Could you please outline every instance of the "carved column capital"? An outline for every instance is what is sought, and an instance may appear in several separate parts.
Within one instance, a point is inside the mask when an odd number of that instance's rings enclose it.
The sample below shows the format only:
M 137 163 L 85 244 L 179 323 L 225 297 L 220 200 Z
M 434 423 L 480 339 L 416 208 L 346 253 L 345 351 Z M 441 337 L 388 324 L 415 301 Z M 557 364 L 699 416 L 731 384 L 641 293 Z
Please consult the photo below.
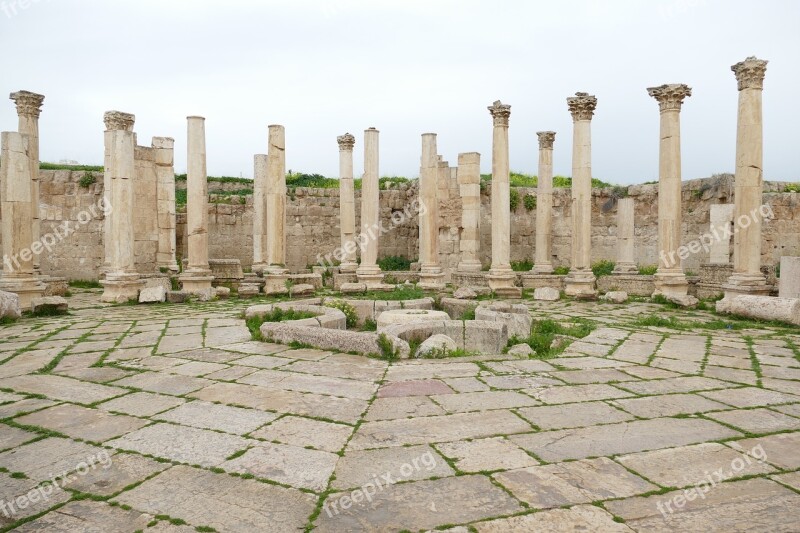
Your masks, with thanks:
M 660 86 L 652 87 L 647 89 L 648 94 L 658 100 L 660 112 L 675 110 L 680 111 L 684 99 L 692 94 L 691 88 L 685 84 L 664 84 Z
M 539 149 L 553 149 L 556 132 L 552 131 L 541 131 L 537 133 L 539 144 Z
M 133 128 L 135 120 L 135 115 L 128 113 L 117 111 L 107 111 L 104 115 L 104 121 L 106 130 L 116 130 L 133 131 Z
M 573 117 L 573 121 L 586 120 L 591 120 L 592 117 L 597 104 L 597 98 L 593 95 L 583 92 L 576 92 L 574 97 L 567 97 L 568 108 Z
M 355 142 L 355 137 L 349 133 L 345 133 L 345 134 L 337 137 L 337 142 L 339 146 L 340 151 L 353 151 L 354 146 Z
M 509 125 L 510 110 L 511 106 L 506 104 L 502 104 L 500 100 L 496 100 L 493 104 L 487 108 L 493 118 L 494 126 L 499 126 L 508 127 Z
M 28 115 L 37 118 L 40 116 L 41 109 L 45 96 L 43 95 L 23 90 L 21 90 L 10 94 L 10 99 L 14 101 L 16 105 L 18 116 Z
M 754 56 L 750 56 L 743 61 L 735 64 L 731 68 L 735 75 L 738 83 L 738 91 L 750 88 L 759 89 L 763 89 L 763 82 L 768 61 L 758 59 Z

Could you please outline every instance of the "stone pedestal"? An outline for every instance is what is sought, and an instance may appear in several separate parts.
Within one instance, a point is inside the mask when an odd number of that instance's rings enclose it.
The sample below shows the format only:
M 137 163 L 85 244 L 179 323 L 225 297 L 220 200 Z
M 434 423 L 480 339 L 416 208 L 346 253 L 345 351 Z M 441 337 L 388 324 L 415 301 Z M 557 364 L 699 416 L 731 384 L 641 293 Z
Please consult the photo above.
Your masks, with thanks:
M 165 269 L 176 274 L 179 270 L 176 257 L 176 220 L 174 154 L 174 139 L 167 137 L 154 137 L 152 141 L 157 177 L 157 197 L 158 231 L 159 237 L 157 255 L 157 267 Z
M 731 223 L 733 219 L 734 204 L 719 204 L 710 206 L 710 234 L 712 238 L 709 253 L 709 264 L 726 264 L 730 263 L 730 238 L 732 234 Z
M 438 186 L 440 169 L 437 160 L 436 133 L 424 133 L 422 137 L 422 149 L 419 185 L 419 199 L 420 203 L 419 220 L 419 243 L 420 277 L 419 286 L 424 289 L 435 290 L 444 288 L 444 274 L 439 263 L 438 199 Z
M 734 220 L 736 227 L 733 256 L 734 270 L 724 287 L 726 298 L 737 295 L 768 295 L 771 289 L 760 269 L 761 255 L 761 232 L 762 216 L 759 211 L 762 204 L 763 174 L 762 162 L 763 152 L 762 93 L 767 61 L 749 57 L 744 61 L 736 64 L 731 67 L 737 79 L 739 94 L 737 126 L 737 132 L 734 207 Z
M 780 261 L 779 296 L 782 298 L 800 298 L 800 257 L 783 256 Z
M 357 249 L 355 223 L 355 200 L 353 166 L 353 153 L 355 138 L 351 133 L 336 137 L 339 148 L 340 180 L 340 206 L 341 260 L 339 269 L 341 273 L 355 273 L 358 266 L 357 261 Z
M 267 295 L 273 295 L 288 294 L 289 290 L 287 284 L 290 278 L 289 273 L 270 273 L 264 275 L 264 293 Z
M 187 117 L 188 127 L 187 196 L 188 266 L 185 272 L 179 277 L 184 291 L 191 294 L 204 294 L 211 290 L 213 278 L 208 262 L 208 192 L 206 162 L 205 118 L 197 116 Z
M 31 227 L 31 242 L 38 242 L 40 238 L 40 218 L 39 209 L 40 195 L 39 172 L 39 118 L 43 102 L 45 98 L 44 95 L 22 90 L 10 94 L 10 99 L 15 102 L 18 116 L 18 132 L 27 137 L 29 164 L 30 171 L 31 203 L 32 218 Z M 40 254 L 34 254 L 33 263 L 34 272 L 37 276 L 41 275 L 41 263 Z
M 691 96 L 691 90 L 686 84 L 666 84 L 657 87 L 647 88 L 648 94 L 658 100 L 660 112 L 659 179 L 658 211 L 659 233 L 659 266 L 654 278 L 655 286 L 654 295 L 660 294 L 668 297 L 673 296 L 680 297 L 688 294 L 688 283 L 682 268 L 682 262 L 680 257 L 682 212 L 681 193 L 680 115 L 680 111 L 684 98 Z
M 555 288 L 559 290 L 563 289 L 565 276 L 552 274 L 539 274 L 527 273 L 522 275 L 522 286 L 525 288 L 543 288 L 548 287 Z
M 634 260 L 634 250 L 635 206 L 633 198 L 622 198 L 617 201 L 617 241 L 618 257 L 613 274 L 618 275 L 628 275 L 638 273 L 638 269 Z
M 480 246 L 480 229 L 481 209 L 480 186 L 480 154 L 476 152 L 458 154 L 457 176 L 462 204 L 462 229 L 459 243 L 460 251 L 460 260 L 457 267 L 459 273 L 481 272 L 482 266 L 479 258 Z
M 285 135 L 284 127 L 280 125 L 270 125 L 268 139 L 266 198 L 266 229 L 267 235 L 266 244 L 267 248 L 266 259 L 267 265 L 265 271 L 270 274 L 281 275 L 287 272 L 286 264 L 286 192 Z
M 516 275 L 510 267 L 510 181 L 509 158 L 508 131 L 511 105 L 502 104 L 499 100 L 487 107 L 493 119 L 492 183 L 491 205 L 492 223 L 492 263 L 487 277 L 490 288 L 499 295 L 506 296 L 516 296 L 521 295 L 521 289 L 515 286 Z
M 536 214 L 535 257 L 533 269 L 533 273 L 539 275 L 547 275 L 553 273 L 552 256 L 552 205 L 553 191 L 552 187 L 553 167 L 553 146 L 556 133 L 552 131 L 537 132 L 539 143 L 539 154 Z
M 595 286 L 596 279 L 591 269 L 590 257 L 591 243 L 591 121 L 597 102 L 596 97 L 579 91 L 574 97 L 567 98 L 568 107 L 573 119 L 572 196 L 571 214 L 572 220 L 572 238 L 570 271 L 565 280 L 565 292 L 568 296 L 583 297 L 594 297 L 597 293 Z
M 45 293 L 45 285 L 35 276 L 33 263 L 32 216 L 31 158 L 28 149 L 28 137 L 16 132 L 2 132 L 0 140 L 0 210 L 2 214 L 3 270 L 0 279 L 0 290 L 18 294 L 20 310 L 27 311 L 32 309 L 32 301 Z
M 361 232 L 359 236 L 359 242 L 361 250 L 361 262 L 356 271 L 358 282 L 364 284 L 370 289 L 380 289 L 383 285 L 383 274 L 377 264 L 377 260 L 380 228 L 379 175 L 379 131 L 373 127 L 364 131 L 364 174 L 362 180 L 361 209 Z

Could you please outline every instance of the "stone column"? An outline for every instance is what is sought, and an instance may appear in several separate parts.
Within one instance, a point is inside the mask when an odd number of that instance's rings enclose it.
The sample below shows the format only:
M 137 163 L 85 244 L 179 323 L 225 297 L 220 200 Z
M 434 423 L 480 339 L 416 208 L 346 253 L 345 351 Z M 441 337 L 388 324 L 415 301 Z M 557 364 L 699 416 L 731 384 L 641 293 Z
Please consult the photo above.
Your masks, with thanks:
M 587 93 L 577 92 L 575 96 L 567 98 L 568 107 L 573 119 L 573 140 L 571 206 L 572 231 L 571 264 L 569 273 L 565 279 L 565 293 L 570 296 L 593 297 L 597 294 L 595 283 L 596 279 L 591 269 L 590 255 L 591 251 L 591 201 L 592 197 L 591 170 L 591 121 L 597 102 L 596 97 Z
M 655 291 L 653 295 L 684 296 L 688 293 L 688 283 L 684 274 L 679 249 L 681 245 L 682 205 L 680 140 L 680 110 L 684 99 L 691 95 L 691 90 L 686 84 L 667 84 L 657 87 L 647 88 L 648 94 L 658 100 L 660 112 L 659 183 L 658 205 L 659 249 L 659 266 L 654 278 Z
M 618 199 L 617 204 L 617 242 L 618 256 L 613 273 L 621 275 L 632 274 L 636 274 L 638 270 L 634 257 L 635 204 L 633 198 L 628 197 Z
M 186 118 L 188 123 L 187 138 L 187 197 L 188 267 L 180 277 L 184 291 L 193 294 L 206 294 L 210 291 L 213 278 L 208 261 L 208 192 L 206 158 L 205 125 L 205 118 L 198 116 L 190 116 Z
M 354 273 L 358 267 L 357 260 L 357 250 L 355 224 L 355 201 L 353 167 L 353 153 L 355 138 L 352 134 L 346 133 L 336 138 L 339 147 L 340 189 L 339 187 L 340 200 L 341 256 L 340 273 Z
M 552 131 L 541 131 L 537 133 L 539 144 L 539 154 L 536 215 L 535 258 L 533 269 L 534 273 L 540 275 L 552 274 L 553 270 L 552 259 L 552 211 L 553 191 L 552 187 L 553 169 L 553 146 L 556 133 Z
M 174 139 L 167 137 L 154 137 L 152 140 L 157 182 L 158 229 L 159 236 L 157 256 L 157 267 L 177 273 L 179 269 L 176 258 L 176 220 L 174 156 Z
M 380 224 L 379 183 L 379 131 L 374 128 L 368 128 L 364 134 L 365 151 L 364 162 L 364 174 L 362 179 L 361 200 L 361 233 L 359 237 L 361 249 L 361 262 L 356 271 L 359 283 L 366 284 L 367 288 L 381 288 L 383 284 L 383 275 L 377 264 Z
M 283 274 L 287 272 L 286 265 L 286 197 L 285 130 L 282 125 L 269 125 L 268 138 L 266 197 L 267 235 L 267 271 L 271 274 Z
M 761 233 L 762 215 L 760 209 L 762 205 L 763 173 L 762 163 L 763 155 L 762 93 L 767 61 L 749 57 L 731 67 L 737 79 L 739 94 L 738 111 L 734 203 L 734 220 L 737 230 L 734 235 L 733 273 L 723 287 L 726 297 L 741 294 L 768 295 L 771 289 L 760 270 L 761 262 Z
M 110 216 L 110 232 L 106 237 L 110 252 L 109 269 L 102 284 L 104 289 L 101 299 L 105 302 L 123 303 L 132 300 L 138 299 L 138 292 L 143 286 L 135 267 L 134 238 L 134 214 L 135 204 L 134 191 L 135 163 L 134 159 L 135 143 L 135 135 L 133 129 L 135 118 L 132 114 L 109 110 L 104 116 L 106 131 L 105 138 L 108 142 L 108 171 L 110 184 Z
M 480 247 L 480 225 L 481 213 L 480 178 L 480 154 L 476 152 L 458 154 L 458 170 L 457 174 L 462 205 L 462 217 L 460 243 L 460 261 L 457 268 L 458 272 L 480 272 L 482 267 L 479 257 Z
M 521 289 L 515 287 L 515 275 L 510 266 L 510 185 L 508 131 L 510 112 L 510 105 L 503 104 L 498 99 L 488 109 L 493 119 L 493 141 L 492 164 L 491 199 L 492 217 L 492 262 L 488 276 L 489 287 L 498 294 L 504 296 L 514 296 L 521 293 Z
M 18 132 L 28 137 L 28 152 L 30 160 L 31 207 L 32 211 L 31 242 L 36 242 L 40 240 L 40 226 L 39 203 L 40 194 L 39 173 L 39 127 L 38 123 L 42 105 L 45 97 L 44 95 L 22 90 L 10 94 L 10 99 L 15 102 L 18 115 Z M 40 260 L 40 254 L 36 254 L 33 259 L 34 271 L 37 275 L 41 275 Z
M 268 157 L 266 154 L 256 154 L 254 157 L 254 192 L 253 196 L 254 206 L 253 229 L 253 260 L 252 271 L 256 273 L 262 273 L 268 267 L 267 258 L 267 220 L 266 201 L 267 179 Z
M 445 162 L 437 161 L 436 133 L 424 133 L 422 137 L 422 151 L 419 184 L 419 249 L 420 277 L 419 286 L 424 289 L 438 290 L 444 288 L 444 274 L 439 262 L 438 200 L 443 166 L 449 179 L 449 168 Z
M 730 226 L 733 219 L 734 204 L 718 204 L 710 206 L 710 231 L 711 241 L 709 253 L 709 264 L 725 265 L 730 264 L 730 238 L 732 231 Z
M 33 261 L 37 246 L 41 252 L 41 243 L 32 239 L 32 213 L 31 160 L 28 143 L 28 137 L 17 132 L 3 132 L 0 136 L 0 210 L 2 214 L 2 239 L 4 250 L 2 277 L 0 277 L 0 290 L 16 293 L 19 297 L 20 310 L 31 310 L 32 300 L 42 295 L 45 290 L 45 285 L 35 277 Z

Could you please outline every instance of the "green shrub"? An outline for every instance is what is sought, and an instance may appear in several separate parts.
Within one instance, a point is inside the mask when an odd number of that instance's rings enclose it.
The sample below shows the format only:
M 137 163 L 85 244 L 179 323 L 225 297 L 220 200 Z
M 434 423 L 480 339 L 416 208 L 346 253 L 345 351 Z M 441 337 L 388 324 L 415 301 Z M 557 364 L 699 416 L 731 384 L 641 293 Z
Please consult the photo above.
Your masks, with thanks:
M 353 295 L 353 298 L 391 301 L 406 300 L 410 300 L 422 298 L 425 294 L 423 290 L 414 285 L 407 285 L 403 284 L 396 287 L 391 291 L 386 292 L 382 291 L 369 291 L 365 293 L 357 295 Z
M 800 183 L 791 183 L 786 185 L 784 192 L 791 193 L 800 193 Z
M 396 360 L 399 356 L 399 351 L 394 349 L 394 347 L 392 343 L 384 333 L 381 333 L 378 337 L 377 341 L 379 349 L 381 350 L 381 357 L 386 360 L 391 361 Z
M 93 172 L 85 172 L 84 176 L 81 177 L 78 183 L 81 188 L 88 188 L 92 185 L 96 183 L 96 177 Z
M 517 189 L 512 188 L 510 191 L 509 201 L 510 209 L 513 213 L 516 210 L 520 202 L 520 195 Z
M 468 320 L 475 320 L 476 312 L 476 306 L 474 306 L 464 311 L 461 316 L 461 320 L 465 321 Z
M 598 278 L 604 276 L 611 275 L 615 267 L 615 262 L 608 260 L 602 260 L 595 263 L 591 267 L 594 275 Z
M 377 331 L 377 325 L 376 321 L 371 318 L 367 318 L 364 322 L 363 327 L 362 325 L 361 331 L 366 331 L 364 332 L 373 331 Z
M 343 300 L 334 300 L 330 301 L 325 301 L 324 306 L 334 308 L 344 312 L 346 319 L 346 325 L 348 329 L 354 328 L 358 322 L 358 316 L 354 306 Z
M 508 343 L 509 346 L 522 343 L 528 344 L 535 353 L 537 358 L 550 358 L 560 353 L 566 348 L 567 344 L 563 344 L 557 347 L 552 346 L 556 335 L 562 335 L 579 338 L 587 336 L 596 326 L 593 322 L 585 319 L 576 319 L 574 324 L 565 326 L 551 319 L 537 320 L 533 323 L 530 336 L 526 339 L 520 339 L 516 336 L 511 338 Z
M 103 288 L 99 281 L 95 280 L 68 280 L 68 286 L 73 288 L 90 289 L 96 289 Z
M 412 261 L 406 257 L 400 256 L 388 256 L 377 260 L 378 265 L 382 271 L 410 271 Z
M 61 164 L 41 162 L 39 166 L 40 170 L 60 170 L 83 171 L 100 172 L 104 172 L 104 166 L 81 165 L 77 165 Z
M 638 269 L 638 273 L 641 275 L 654 275 L 657 271 L 658 268 L 657 265 L 646 265 L 644 266 L 639 266 Z
M 520 261 L 511 261 L 510 265 L 513 271 L 520 272 L 525 272 L 530 271 L 533 267 L 533 262 L 527 259 Z
M 563 276 L 568 274 L 570 269 L 569 266 L 561 265 L 563 266 L 558 266 L 554 268 L 553 273 L 555 275 Z
M 532 195 L 526 194 L 523 198 L 523 204 L 526 210 L 531 211 L 535 209 L 537 205 L 537 197 Z

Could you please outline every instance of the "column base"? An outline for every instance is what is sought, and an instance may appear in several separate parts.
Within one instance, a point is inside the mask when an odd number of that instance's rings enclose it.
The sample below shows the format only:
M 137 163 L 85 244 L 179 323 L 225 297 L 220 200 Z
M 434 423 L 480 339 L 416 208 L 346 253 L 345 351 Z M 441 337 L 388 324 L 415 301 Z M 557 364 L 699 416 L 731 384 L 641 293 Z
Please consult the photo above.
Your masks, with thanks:
M 418 286 L 423 289 L 428 290 L 440 290 L 445 288 L 444 274 L 441 268 L 437 266 L 435 267 L 427 267 L 423 266 L 420 271 Z
M 596 289 L 596 278 L 590 269 L 584 270 L 571 270 L 564 279 L 565 295 L 578 298 L 596 298 L 598 293 Z
M 288 274 L 288 269 L 284 265 L 273 264 L 266 266 L 263 270 L 264 275 L 281 275 Z
M 265 295 L 276 295 L 289 294 L 289 289 L 286 285 L 290 278 L 288 273 L 269 273 L 265 272 L 264 277 L 265 283 L 263 288 Z
M 521 297 L 522 292 L 521 288 L 515 286 L 516 275 L 510 267 L 504 266 L 499 267 L 492 267 L 487 276 L 488 283 L 491 290 L 496 294 L 500 296 L 514 298 Z
M 0 290 L 17 294 L 19 298 L 20 311 L 32 311 L 32 299 L 42 297 L 46 289 L 46 285 L 34 276 L 26 277 L 11 277 L 5 276 L 0 281 Z
M 535 263 L 531 273 L 538 275 L 549 275 L 553 273 L 554 269 L 552 263 L 549 262 L 545 263 Z
M 732 297 L 739 295 L 755 295 L 768 296 L 771 292 L 773 287 L 767 284 L 765 276 L 761 274 L 734 273 L 722 286 L 726 299 Z
M 253 263 L 251 266 L 251 272 L 255 274 L 263 274 L 266 269 L 267 269 L 268 265 L 265 263 Z
M 355 273 L 358 268 L 358 264 L 354 262 L 344 262 L 339 265 L 339 272 L 344 274 Z
M 457 272 L 469 273 L 476 272 L 482 272 L 482 266 L 479 260 L 465 260 L 458 263 L 457 268 Z
M 384 274 L 377 265 L 362 266 L 364 265 L 358 267 L 356 271 L 358 282 L 366 285 L 367 289 L 380 289 L 384 286 L 383 282 Z
M 195 270 L 188 270 L 181 274 L 178 278 L 182 285 L 182 290 L 189 294 L 196 294 L 207 293 L 212 287 L 212 283 L 214 279 L 210 269 L 197 269 Z
M 689 285 L 684 273 L 682 271 L 676 272 L 662 272 L 655 273 L 653 278 L 654 284 L 654 289 L 653 296 L 662 295 L 666 297 L 679 297 L 688 295 L 688 291 Z
M 102 302 L 111 303 L 125 303 L 133 300 L 138 301 L 139 291 L 144 287 L 145 283 L 136 273 L 116 273 L 110 272 L 106 274 L 106 279 L 100 282 L 104 289 L 101 299 Z

